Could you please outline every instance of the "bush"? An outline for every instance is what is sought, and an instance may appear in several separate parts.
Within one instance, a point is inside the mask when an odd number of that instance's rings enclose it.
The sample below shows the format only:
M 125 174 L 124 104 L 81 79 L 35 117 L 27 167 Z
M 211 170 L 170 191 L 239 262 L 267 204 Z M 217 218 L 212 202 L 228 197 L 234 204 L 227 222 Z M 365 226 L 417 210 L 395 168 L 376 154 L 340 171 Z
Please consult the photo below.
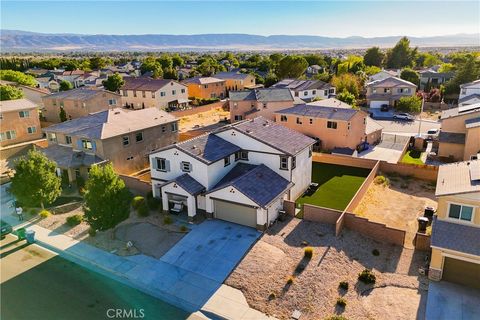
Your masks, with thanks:
M 173 222 L 172 216 L 171 218 L 169 215 L 165 215 L 167 216 L 164 216 L 163 221 L 164 224 L 169 225 L 167 224 L 172 224 Z
M 90 227 L 88 231 L 89 236 L 94 237 L 96 236 L 96 230 L 94 228 Z
M 334 315 L 329 317 L 328 317 L 323 320 L 347 320 L 347 318 L 341 315 Z
M 83 219 L 82 215 L 76 214 L 75 215 L 67 217 L 66 221 L 69 226 L 75 226 L 81 223 Z
M 398 101 L 397 105 L 397 109 L 398 111 L 407 112 L 420 112 L 422 103 L 422 99 L 416 96 L 412 96 L 410 97 L 401 97 Z
M 290 285 L 294 282 L 294 278 L 295 277 L 291 276 L 287 279 L 287 284 Z
M 374 183 L 377 185 L 389 185 L 389 179 L 382 175 L 380 175 L 374 178 Z
M 339 283 L 339 288 L 344 290 L 348 290 L 349 286 L 348 282 L 347 281 L 343 281 Z
M 272 292 L 272 293 L 269 294 L 268 299 L 269 301 L 270 299 L 270 301 L 275 299 L 276 298 L 276 294 Z
M 138 216 L 143 217 L 145 217 L 149 215 L 149 209 L 146 203 L 145 202 L 141 202 L 140 206 L 137 208 L 137 212 Z
M 340 297 L 338 298 L 337 299 L 336 304 L 339 306 L 344 308 L 347 304 L 346 300 L 344 298 Z
M 376 277 L 374 273 L 372 271 L 368 269 L 364 269 L 358 276 L 358 280 L 366 284 L 374 284 L 376 281 Z
M 50 216 L 51 214 L 51 212 L 47 210 L 41 210 L 39 214 L 41 218 L 46 218 Z
M 308 259 L 311 259 L 313 255 L 313 248 L 311 247 L 305 247 L 304 250 L 304 257 Z
M 149 198 L 147 195 L 147 203 L 148 207 L 152 210 L 158 210 L 161 206 L 162 203 L 160 199 L 152 197 L 153 198 Z
M 380 254 L 379 250 L 375 249 L 373 251 L 372 249 L 372 254 L 375 256 L 379 256 Z
M 145 198 L 141 196 L 135 196 L 132 201 L 132 207 L 136 210 L 143 204 L 145 203 Z

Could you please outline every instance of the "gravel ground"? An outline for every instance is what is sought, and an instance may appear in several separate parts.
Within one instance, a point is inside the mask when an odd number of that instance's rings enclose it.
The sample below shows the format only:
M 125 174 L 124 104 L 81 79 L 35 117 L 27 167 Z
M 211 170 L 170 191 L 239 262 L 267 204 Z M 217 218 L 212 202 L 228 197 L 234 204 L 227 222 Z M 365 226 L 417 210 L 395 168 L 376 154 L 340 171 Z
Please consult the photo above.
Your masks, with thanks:
M 297 309 L 302 312 L 302 319 L 320 319 L 335 314 L 342 314 L 349 319 L 385 319 L 386 315 L 391 315 L 391 319 L 415 319 L 418 315 L 421 319 L 424 313 L 427 278 L 418 274 L 418 268 L 423 266 L 424 254 L 400 247 L 376 242 L 346 228 L 339 238 L 334 237 L 334 226 L 295 219 L 285 222 L 279 222 L 263 235 L 226 281 L 226 284 L 241 290 L 252 308 L 281 319 L 290 319 L 292 312 Z M 358 282 L 357 275 L 365 268 L 371 268 L 378 278 L 374 287 Z M 303 259 L 304 247 L 307 243 L 314 248 L 314 254 L 303 271 L 296 269 Z M 347 305 L 345 309 L 336 306 L 336 299 L 342 296 L 346 299 Z M 342 292 L 338 287 L 340 281 L 348 281 L 349 287 L 348 292 Z M 289 286 L 286 279 L 295 274 L 293 283 Z M 372 249 L 377 249 L 381 254 L 375 257 L 372 253 Z M 268 299 L 274 293 L 275 299 Z

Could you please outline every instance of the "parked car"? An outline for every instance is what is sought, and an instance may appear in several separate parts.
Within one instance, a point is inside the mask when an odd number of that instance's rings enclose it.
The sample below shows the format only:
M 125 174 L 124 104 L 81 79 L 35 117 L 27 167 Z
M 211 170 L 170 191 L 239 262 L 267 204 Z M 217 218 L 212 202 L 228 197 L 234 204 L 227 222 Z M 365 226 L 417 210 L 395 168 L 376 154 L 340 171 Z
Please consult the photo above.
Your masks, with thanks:
M 427 138 L 433 139 L 438 137 L 439 135 L 440 130 L 438 129 L 429 129 L 427 132 Z
M 389 110 L 389 106 L 388 104 L 385 104 L 381 105 L 380 111 L 383 112 L 388 112 Z
M 412 121 L 414 120 L 414 117 L 411 115 L 407 113 L 399 113 L 394 115 L 393 114 L 393 119 L 397 120 Z
M 13 229 L 11 225 L 6 222 L 2 220 L 0 220 L 1 236 L 1 238 L 5 237 L 5 236 L 13 231 Z

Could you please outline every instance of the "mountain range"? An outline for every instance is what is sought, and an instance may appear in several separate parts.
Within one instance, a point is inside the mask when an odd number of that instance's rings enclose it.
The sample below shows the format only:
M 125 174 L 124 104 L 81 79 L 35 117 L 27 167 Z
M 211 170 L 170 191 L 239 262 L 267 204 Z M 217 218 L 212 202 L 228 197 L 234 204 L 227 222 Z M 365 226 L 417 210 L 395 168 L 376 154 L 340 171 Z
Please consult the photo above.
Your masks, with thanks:
M 0 46 L 2 52 L 21 51 L 27 52 L 34 51 L 142 51 L 169 50 L 193 51 L 212 50 L 299 50 L 322 49 L 342 49 L 365 48 L 373 46 L 386 47 L 392 47 L 402 36 L 396 36 L 374 37 L 370 38 L 355 36 L 345 38 L 301 35 L 277 35 L 265 36 L 245 34 L 208 34 L 186 35 L 149 34 L 141 35 L 110 35 L 98 34 L 94 35 L 80 34 L 55 34 L 39 33 L 15 30 L 0 30 Z M 413 46 L 424 47 L 457 47 L 480 46 L 480 34 L 463 34 L 425 37 L 409 37 Z

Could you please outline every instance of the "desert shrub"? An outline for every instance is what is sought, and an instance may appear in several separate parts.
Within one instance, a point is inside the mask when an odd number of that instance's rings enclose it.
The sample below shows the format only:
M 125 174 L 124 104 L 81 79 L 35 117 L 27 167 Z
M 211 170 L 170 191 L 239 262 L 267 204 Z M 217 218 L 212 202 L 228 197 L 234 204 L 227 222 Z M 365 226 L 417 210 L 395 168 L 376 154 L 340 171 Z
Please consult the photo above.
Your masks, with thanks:
M 88 231 L 89 236 L 94 237 L 96 236 L 96 230 L 94 228 L 90 227 Z
M 385 176 L 381 175 L 378 176 L 374 178 L 374 183 L 377 185 L 389 185 L 389 180 Z
M 143 204 L 145 203 L 145 198 L 141 196 L 135 196 L 132 201 L 132 207 L 136 210 Z
M 374 249 L 373 248 L 372 253 L 374 256 L 379 256 L 380 254 L 379 250 L 378 249 Z
M 341 307 L 345 307 L 347 304 L 346 300 L 344 298 L 340 297 L 338 298 L 337 299 L 336 304 Z
M 47 210 L 41 210 L 39 214 L 41 218 L 46 218 L 50 216 L 51 214 L 51 212 Z
M 75 214 L 75 215 L 67 217 L 66 221 L 67 223 L 67 225 L 72 226 L 72 227 L 77 225 L 81 223 L 83 219 L 81 215 L 77 214 Z
M 291 285 L 294 281 L 294 277 L 292 276 L 290 276 L 287 280 L 287 284 Z
M 347 318 L 341 315 L 333 315 L 331 316 L 324 319 L 325 320 L 348 320 Z
M 183 232 L 187 232 L 188 230 L 188 228 L 184 225 L 183 224 L 180 228 L 180 231 Z
M 149 215 L 149 208 L 145 202 L 141 202 L 141 203 L 137 209 L 137 212 L 138 216 L 143 217 L 145 217 Z
M 404 182 L 405 183 L 401 183 L 400 187 L 403 189 L 408 189 L 408 184 Z
M 269 294 L 268 299 L 269 301 L 270 299 L 270 301 L 275 299 L 276 298 L 276 294 L 272 292 L 272 293 Z
M 349 286 L 348 282 L 346 281 L 341 281 L 339 284 L 339 288 L 344 290 L 348 290 Z
M 358 275 L 358 280 L 366 284 L 374 284 L 376 281 L 376 277 L 374 273 L 370 270 L 369 269 L 365 269 L 360 273 Z
M 172 224 L 173 222 L 172 216 L 171 218 L 169 215 L 165 215 L 167 216 L 164 216 L 163 221 L 164 224 L 169 225 L 167 224 Z
M 304 250 L 304 257 L 308 259 L 311 259 L 313 255 L 313 248 L 311 247 L 305 247 Z

